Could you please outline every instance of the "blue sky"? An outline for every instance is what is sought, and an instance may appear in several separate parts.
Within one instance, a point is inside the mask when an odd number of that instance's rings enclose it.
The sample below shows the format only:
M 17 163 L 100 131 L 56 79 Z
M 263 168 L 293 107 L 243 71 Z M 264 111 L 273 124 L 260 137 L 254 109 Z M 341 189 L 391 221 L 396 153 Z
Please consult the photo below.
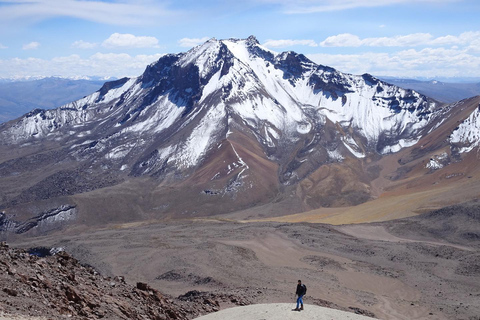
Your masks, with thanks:
M 341 71 L 356 74 L 369 73 L 380 76 L 443 78 L 448 77 L 480 77 L 480 1 L 476 0 L 265 0 L 136 0 L 0 0 L 0 78 L 52 76 L 75 77 L 87 76 L 116 77 L 140 75 L 148 64 L 158 59 L 162 54 L 186 51 L 209 38 L 245 38 L 254 34 L 261 44 L 277 52 L 292 50 L 304 54 L 317 63 L 334 67 Z

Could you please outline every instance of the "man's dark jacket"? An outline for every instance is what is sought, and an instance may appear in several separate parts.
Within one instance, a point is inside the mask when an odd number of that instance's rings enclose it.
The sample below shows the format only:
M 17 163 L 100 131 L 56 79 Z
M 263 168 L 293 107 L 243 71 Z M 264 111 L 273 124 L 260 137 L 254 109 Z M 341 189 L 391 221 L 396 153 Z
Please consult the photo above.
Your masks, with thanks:
M 297 285 L 296 294 L 300 296 L 301 296 L 305 294 L 305 286 L 303 284 L 299 284 Z

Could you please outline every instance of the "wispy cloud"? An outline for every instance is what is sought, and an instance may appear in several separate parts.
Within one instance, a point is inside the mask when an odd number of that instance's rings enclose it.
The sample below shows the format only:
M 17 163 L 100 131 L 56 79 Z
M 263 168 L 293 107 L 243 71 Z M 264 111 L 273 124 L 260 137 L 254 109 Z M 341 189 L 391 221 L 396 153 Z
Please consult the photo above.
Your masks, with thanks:
M 179 40 L 178 41 L 179 46 L 184 47 L 193 47 L 203 43 L 210 39 L 209 37 L 205 37 L 201 38 L 183 38 Z
M 303 46 L 317 47 L 319 45 L 313 40 L 293 40 L 289 39 L 279 40 L 273 40 L 269 39 L 269 40 L 262 44 L 266 47 L 273 48 L 278 48 L 294 46 L 300 45 Z
M 66 77 L 87 76 L 112 76 L 116 77 L 133 76 L 138 76 L 144 71 L 147 65 L 157 60 L 162 56 L 161 54 L 149 55 L 138 55 L 134 56 L 124 53 L 97 53 L 86 58 L 83 58 L 78 55 L 62 56 L 49 59 L 29 58 L 23 59 L 17 58 L 0 60 L 0 73 L 2 77 L 13 78 L 32 76 L 50 76 L 61 75 Z
M 7 49 L 8 47 L 3 45 L 3 44 L 0 43 L 0 49 Z
M 3 0 L 1 1 L 9 3 L 0 10 L 0 21 L 6 23 L 10 23 L 15 21 L 25 23 L 33 23 L 56 17 L 70 17 L 107 24 L 116 25 L 152 25 L 166 19 L 173 18 L 179 13 L 168 9 L 163 5 L 157 1 L 151 0 L 135 1 L 131 0 L 117 0 L 107 1 L 93 0 L 89 1 L 77 0 Z
M 81 40 L 79 40 L 72 43 L 71 47 L 81 49 L 92 49 L 97 47 L 98 45 L 98 43 L 94 43 L 88 42 Z
M 281 0 L 261 0 L 262 2 L 278 4 L 284 8 L 285 13 L 292 14 L 303 14 L 320 12 L 324 12 L 346 10 L 358 8 L 378 7 L 405 4 L 417 4 L 421 3 L 432 4 L 457 2 L 464 1 L 462 0 L 305 0 L 301 1 Z
M 38 42 L 31 42 L 27 44 L 24 44 L 22 47 L 23 50 L 32 50 L 37 49 L 40 45 L 40 43 Z
M 148 36 L 137 36 L 130 34 L 126 34 L 114 33 L 107 39 L 102 42 L 102 46 L 108 48 L 159 48 L 158 39 L 154 37 Z

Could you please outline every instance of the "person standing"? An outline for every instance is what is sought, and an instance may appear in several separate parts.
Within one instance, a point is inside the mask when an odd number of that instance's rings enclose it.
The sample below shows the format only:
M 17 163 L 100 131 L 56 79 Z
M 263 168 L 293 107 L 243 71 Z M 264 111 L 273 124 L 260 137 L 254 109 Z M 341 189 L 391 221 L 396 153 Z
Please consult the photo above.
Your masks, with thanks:
M 298 311 L 300 311 L 304 309 L 303 302 L 303 297 L 306 293 L 307 289 L 305 285 L 303 284 L 302 284 L 301 280 L 298 280 L 298 282 L 296 290 L 296 295 L 298 296 L 297 300 L 296 309 L 293 310 Z M 300 305 L 300 309 L 299 307 Z

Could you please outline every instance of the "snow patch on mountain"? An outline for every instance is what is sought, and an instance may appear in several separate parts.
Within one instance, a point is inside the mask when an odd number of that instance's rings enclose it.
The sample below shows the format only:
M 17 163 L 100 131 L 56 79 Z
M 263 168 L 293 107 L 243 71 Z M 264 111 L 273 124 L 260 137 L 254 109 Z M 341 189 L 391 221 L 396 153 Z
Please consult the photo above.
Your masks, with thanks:
M 58 213 L 49 215 L 45 215 L 43 219 L 39 221 L 39 227 L 41 227 L 46 224 L 50 224 L 69 221 L 75 219 L 77 215 L 77 211 L 76 208 L 72 207 L 73 208 L 67 208 L 60 210 L 58 210 Z
M 437 170 L 442 168 L 447 165 L 448 165 L 449 161 L 449 157 L 447 153 L 445 152 L 442 153 L 438 155 L 434 155 L 425 166 L 428 169 L 433 170 Z
M 356 142 L 352 137 L 344 136 L 346 137 L 342 137 L 342 141 L 344 145 L 355 157 L 360 158 L 365 158 L 366 155 L 360 150 L 360 148 Z
M 340 153 L 338 149 L 334 149 L 336 150 L 327 150 L 328 155 L 330 160 L 335 161 L 336 161 L 340 162 L 344 160 L 344 158 L 342 154 Z
M 220 80 L 221 76 L 221 70 L 220 70 L 214 74 L 211 78 L 209 82 L 204 86 L 202 92 L 202 96 L 199 101 L 200 104 L 204 103 L 205 99 L 211 95 L 211 94 L 216 92 L 217 90 L 222 88 L 224 85 L 225 80 L 224 79 Z
M 458 153 L 467 153 L 480 146 L 480 105 L 475 111 L 471 113 L 469 117 L 462 122 L 453 132 L 450 136 L 450 142 L 453 144 L 458 144 L 459 148 Z
M 194 64 L 199 68 L 200 72 L 200 77 L 205 78 L 211 71 L 216 65 L 218 55 L 222 46 L 222 42 L 212 38 L 203 44 L 195 47 L 190 50 L 187 54 L 183 55 L 179 61 L 179 65 L 185 67 L 190 64 Z
M 226 114 L 225 111 L 225 105 L 221 104 L 209 109 L 198 125 L 192 131 L 189 137 L 185 141 L 177 152 L 172 156 L 171 161 L 174 161 L 176 165 L 184 168 L 188 168 L 196 165 L 200 158 L 202 156 L 206 153 L 214 140 L 215 136 L 222 130 L 222 121 Z
M 159 133 L 168 128 L 179 118 L 184 110 L 184 108 L 178 106 L 174 103 L 170 101 L 168 95 L 159 98 L 154 104 L 152 104 L 153 113 L 148 116 L 146 115 L 147 111 L 145 108 L 139 115 L 138 118 L 143 120 L 138 120 L 123 129 L 122 132 L 126 133 L 130 132 L 143 133 L 147 132 L 154 133 L 152 132 Z M 151 113 L 152 113 L 152 110 L 147 110 Z
M 237 178 L 237 180 L 241 177 L 244 172 L 249 169 L 249 166 L 243 160 L 239 155 L 235 149 L 235 148 L 232 143 L 231 146 L 238 160 L 238 162 L 243 169 L 242 170 L 238 175 Z
M 416 139 L 400 139 L 397 144 L 387 146 L 381 150 L 381 154 L 395 153 L 399 151 L 404 148 L 413 146 L 414 145 L 420 140 L 420 137 Z
M 125 157 L 135 146 L 135 143 L 127 143 L 114 148 L 111 151 L 105 155 L 105 158 L 113 160 L 121 159 Z
M 119 98 L 125 93 L 129 91 L 130 95 L 134 95 L 140 90 L 141 90 L 140 86 L 137 82 L 138 77 L 133 77 L 135 78 L 131 78 L 121 86 L 112 88 L 105 93 L 102 97 L 98 97 L 101 99 L 97 102 L 107 103 Z

